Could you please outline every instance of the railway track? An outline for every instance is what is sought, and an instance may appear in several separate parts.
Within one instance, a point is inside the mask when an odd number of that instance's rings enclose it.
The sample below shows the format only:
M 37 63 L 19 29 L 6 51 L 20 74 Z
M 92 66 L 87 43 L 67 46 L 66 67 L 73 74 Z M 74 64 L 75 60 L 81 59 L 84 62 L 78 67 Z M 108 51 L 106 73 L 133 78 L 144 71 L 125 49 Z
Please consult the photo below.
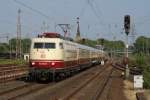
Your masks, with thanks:
M 36 92 L 46 88 L 50 86 L 52 86 L 52 88 L 55 83 L 45 84 L 38 84 L 34 83 L 36 84 L 25 84 L 25 85 L 14 88 L 0 93 L 0 99 L 7 100 L 15 100 L 19 98 L 23 98 L 27 96 L 28 95 L 32 95 L 33 93 L 37 93 Z
M 27 68 L 27 66 L 18 66 L 12 65 L 14 66 L 0 66 L 0 72 L 11 70 L 14 70 Z
M 105 88 L 106 88 L 107 85 L 110 80 L 112 72 L 113 72 L 113 68 L 108 72 L 107 76 L 108 75 L 105 79 L 104 77 L 103 84 L 101 85 L 99 85 L 94 96 L 93 96 L 92 100 L 99 100 L 97 99 L 101 98 L 102 93 L 103 93 Z M 109 94 L 108 92 L 107 95 Z M 109 87 L 108 86 L 108 88 L 109 88 Z
M 63 100 L 67 100 L 74 99 L 74 98 L 78 100 L 98 100 L 100 97 L 106 86 L 108 81 L 109 81 L 111 73 L 112 73 L 113 69 L 111 68 L 106 69 L 106 68 L 102 70 L 98 73 L 93 76 L 94 77 L 88 78 L 90 79 L 86 81 L 73 91 L 63 98 Z M 81 94 L 88 94 L 83 96 L 84 95 Z
M 137 75 L 142 74 L 142 70 L 136 67 L 135 66 L 136 65 L 131 65 L 134 67 L 131 67 L 129 68 L 130 72 L 130 74 L 135 75 Z M 112 64 L 113 67 L 119 70 L 124 71 L 125 71 L 125 67 L 126 69 L 125 65 L 123 65 L 119 63 L 114 63 L 116 64 Z
M 33 94 L 31 93 L 39 91 L 47 87 L 55 84 L 56 83 L 43 84 L 33 83 L 30 83 L 20 86 L 14 88 L 6 91 L 0 92 L 0 100 L 15 100 L 20 97 L 25 96 L 29 94 Z
M 11 81 L 21 77 L 27 74 L 28 73 L 28 69 L 30 68 L 26 67 L 14 66 L 1 66 L 0 69 L 0 83 L 3 83 Z
M 31 100 L 35 99 L 39 100 L 43 99 L 44 100 L 55 100 L 54 98 L 61 94 L 57 94 L 58 93 L 64 93 L 69 89 L 65 87 L 68 87 L 66 86 L 71 87 L 67 85 L 72 85 L 72 84 L 77 86 L 76 82 L 79 82 L 80 83 L 83 79 L 81 79 L 81 77 L 82 75 L 82 78 L 85 77 L 87 80 L 88 76 L 89 76 L 95 73 L 92 72 L 96 69 L 94 67 L 92 68 L 82 72 L 81 73 L 69 78 L 68 78 L 65 80 L 55 83 L 43 84 L 39 86 L 38 84 L 34 84 L 38 86 L 36 86 L 32 85 L 34 86 L 29 86 L 29 88 L 27 89 L 29 89 L 26 93 L 16 92 L 16 91 L 15 89 L 13 91 L 11 91 L 11 94 L 10 93 L 8 90 L 9 94 L 8 92 L 7 95 L 5 95 L 6 98 L 2 100 L 21 100 L 19 99 L 24 100 Z M 8 98 L 8 94 L 9 95 L 14 95 L 15 96 L 11 97 Z M 26 89 L 21 88 L 22 91 L 26 91 Z M 44 97 L 40 95 L 42 94 L 44 93 Z M 91 70 L 91 73 L 88 72 L 88 70 Z M 53 93 L 47 93 L 49 92 L 55 92 Z M 100 68 L 99 66 L 99 69 L 102 69 L 102 67 Z M 73 84 L 73 81 L 77 81 L 75 82 Z M 18 91 L 21 91 L 19 90 L 21 89 L 17 90 Z M 15 91 L 15 92 L 12 92 L 14 91 Z M 4 98 L 4 94 L 3 96 Z M 62 97 L 61 95 L 60 97 Z M 55 94 L 56 93 L 56 96 Z
M 97 99 L 101 97 L 101 95 L 107 86 L 109 79 L 113 70 L 113 67 L 109 66 L 109 64 L 106 66 L 97 66 L 89 69 L 79 74 L 67 79 L 57 83 L 41 84 L 34 83 L 30 84 L 26 84 L 15 88 L 10 90 L 5 91 L 1 93 L 0 94 L 0 98 L 2 98 L 4 100 L 26 100 L 31 100 L 35 99 L 38 100 L 45 99 L 43 100 L 56 99 L 64 100 L 68 100 L 72 99 L 77 98 L 77 100 L 83 100 L 84 98 L 87 100 L 99 100 Z M 83 94 L 85 95 L 83 96 L 81 96 Z M 84 94 L 89 94 L 87 95 Z M 92 92 L 93 91 L 95 92 Z M 83 99 L 80 99 L 81 98 Z M 88 99 L 89 98 L 91 99 Z
M 26 84 L 19 86 L 16 87 L 5 91 L 0 92 L 0 99 L 5 100 L 14 100 L 18 98 L 25 97 L 23 96 L 29 95 L 33 93 L 41 90 L 48 87 L 49 86 L 51 86 L 55 84 L 55 83 L 44 84 L 30 83 L 32 84 L 28 83 L 30 84 Z
M 41 91 L 32 93 L 28 95 L 19 97 L 18 100 L 21 99 L 26 100 L 34 100 L 32 99 L 39 100 L 43 99 L 46 100 L 69 100 L 73 98 L 73 99 L 77 96 L 79 92 L 82 94 L 84 90 L 89 91 L 89 92 L 94 90 L 94 91 L 91 96 L 93 100 L 94 100 L 94 96 L 97 96 L 98 99 L 100 96 L 100 95 L 107 85 L 107 83 L 109 80 L 108 76 L 109 78 L 110 76 L 112 71 L 112 67 L 97 66 L 92 68 L 91 68 L 72 77 L 57 83 L 53 86 L 48 87 L 45 89 Z M 91 83 L 91 86 L 95 85 L 97 87 L 87 89 L 87 86 L 88 88 Z M 82 97 L 82 99 L 76 99 L 79 100 L 84 100 Z M 88 98 L 88 95 L 85 96 Z M 101 89 L 96 89 L 99 88 Z M 87 100 L 89 99 L 84 99 Z

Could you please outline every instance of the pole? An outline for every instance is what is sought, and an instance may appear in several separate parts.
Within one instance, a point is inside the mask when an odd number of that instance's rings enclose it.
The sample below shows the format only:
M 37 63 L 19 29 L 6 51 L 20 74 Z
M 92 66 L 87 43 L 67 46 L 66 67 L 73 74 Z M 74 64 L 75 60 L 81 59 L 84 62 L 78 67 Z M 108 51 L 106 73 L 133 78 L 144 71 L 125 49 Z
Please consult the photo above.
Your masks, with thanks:
M 12 53 L 11 50 L 11 40 L 9 38 L 9 34 L 7 37 L 7 41 L 9 45 L 9 59 L 11 59 L 12 58 L 11 53 Z
M 125 60 L 124 58 L 125 62 L 125 79 L 128 79 L 129 77 L 129 73 L 128 60 L 128 35 L 130 32 L 130 15 L 125 15 L 124 18 L 124 27 L 126 35 L 126 45 L 125 50 L 126 48 Z
M 128 60 L 128 34 L 126 37 L 126 55 L 125 60 L 126 64 L 125 68 L 126 66 L 125 71 L 125 79 L 128 79 L 129 77 L 129 75 L 130 71 L 129 73 Z
M 19 56 L 20 59 L 21 57 L 22 52 L 20 51 L 22 51 L 21 48 L 21 29 L 20 16 L 21 10 L 19 8 L 18 10 L 17 23 L 17 32 L 16 45 L 16 58 L 17 60 Z
M 128 34 L 126 37 L 126 56 L 128 59 Z
M 11 39 L 9 41 L 9 49 L 10 55 L 10 59 L 12 59 L 12 50 Z

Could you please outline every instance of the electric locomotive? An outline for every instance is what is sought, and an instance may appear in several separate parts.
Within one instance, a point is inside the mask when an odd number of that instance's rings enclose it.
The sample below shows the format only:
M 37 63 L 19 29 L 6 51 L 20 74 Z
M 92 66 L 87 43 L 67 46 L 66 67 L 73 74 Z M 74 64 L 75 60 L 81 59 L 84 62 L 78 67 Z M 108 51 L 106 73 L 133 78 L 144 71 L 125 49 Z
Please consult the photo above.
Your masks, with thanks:
M 69 75 L 73 72 L 84 69 L 91 66 L 93 64 L 101 63 L 100 62 L 101 60 L 104 56 L 104 52 L 101 50 L 96 49 L 94 48 L 79 44 L 74 42 L 70 39 L 65 38 L 60 35 L 61 34 L 55 33 L 43 33 L 42 35 L 38 35 L 38 37 L 32 39 L 30 54 L 30 68 L 31 66 L 30 75 L 33 77 L 35 77 L 39 79 L 53 79 L 57 77 L 61 77 L 64 76 Z

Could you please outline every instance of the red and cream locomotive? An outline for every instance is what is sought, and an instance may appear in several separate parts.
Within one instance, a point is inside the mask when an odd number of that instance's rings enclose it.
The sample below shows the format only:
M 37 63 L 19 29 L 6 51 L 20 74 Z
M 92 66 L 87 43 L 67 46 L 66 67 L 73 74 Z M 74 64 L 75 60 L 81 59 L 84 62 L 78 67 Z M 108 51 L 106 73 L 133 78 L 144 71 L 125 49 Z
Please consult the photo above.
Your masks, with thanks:
M 87 68 L 88 67 L 89 67 L 93 64 L 100 63 L 101 59 L 104 58 L 104 52 L 101 50 L 96 49 L 94 48 L 79 44 L 63 37 L 60 34 L 56 33 L 43 33 L 43 34 L 38 36 L 37 38 L 33 38 L 32 40 L 30 54 L 30 66 L 31 68 L 30 75 L 35 76 L 41 79 L 44 78 L 50 78 L 58 76 L 64 76 L 64 75 L 72 73 L 72 72 Z

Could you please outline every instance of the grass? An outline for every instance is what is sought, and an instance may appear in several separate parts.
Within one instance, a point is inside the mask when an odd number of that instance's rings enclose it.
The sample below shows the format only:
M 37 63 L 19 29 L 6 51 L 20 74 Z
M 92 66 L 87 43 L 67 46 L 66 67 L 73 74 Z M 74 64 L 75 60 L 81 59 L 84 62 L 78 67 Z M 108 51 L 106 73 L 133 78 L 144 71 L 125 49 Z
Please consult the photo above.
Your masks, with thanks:
M 8 64 L 15 65 L 19 65 L 17 66 L 26 65 L 28 63 L 22 59 L 0 59 L 0 65 L 3 65 L 5 64 L 8 65 L 6 64 L 10 65 Z
M 143 70 L 144 84 L 144 88 L 149 89 L 150 89 L 150 55 L 140 54 L 133 54 L 135 55 L 130 55 L 129 58 L 129 66 L 134 65 L 135 65 L 141 69 Z

